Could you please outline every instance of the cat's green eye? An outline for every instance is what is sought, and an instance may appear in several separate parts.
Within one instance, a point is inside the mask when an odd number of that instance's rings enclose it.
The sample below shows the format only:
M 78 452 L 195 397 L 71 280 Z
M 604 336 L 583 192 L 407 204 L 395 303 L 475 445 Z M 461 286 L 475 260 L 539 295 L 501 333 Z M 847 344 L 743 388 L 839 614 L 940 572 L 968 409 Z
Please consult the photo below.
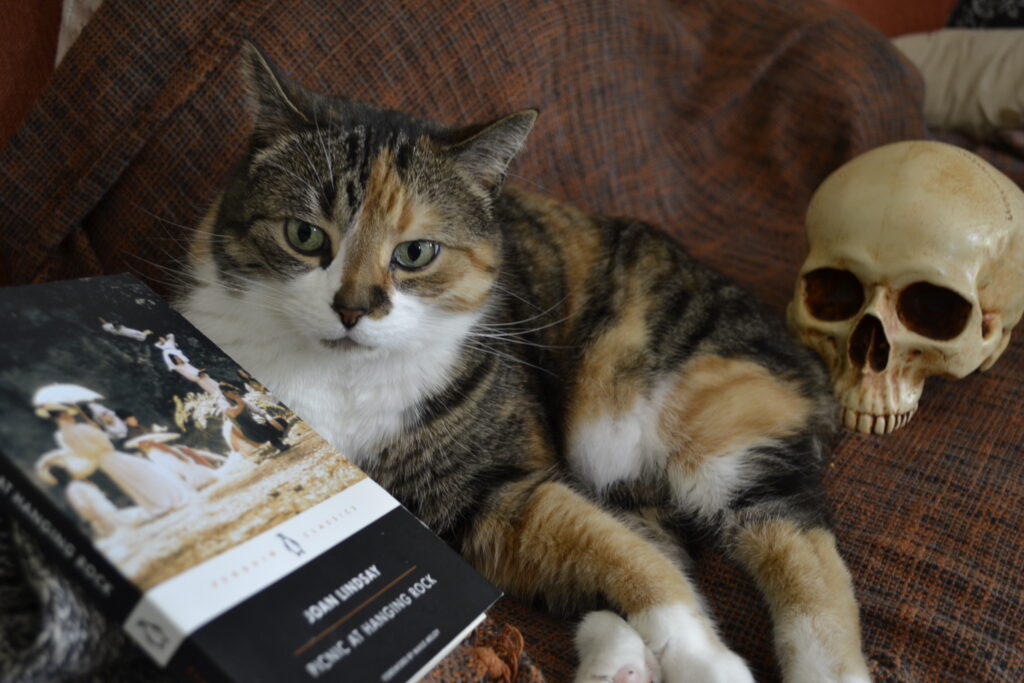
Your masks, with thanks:
M 302 253 L 309 254 L 318 252 L 323 248 L 327 241 L 326 235 L 322 229 L 307 222 L 294 218 L 286 218 L 284 225 L 285 236 L 288 242 L 293 248 Z
M 440 250 L 440 246 L 433 242 L 425 240 L 420 240 L 401 243 L 393 250 L 392 261 L 400 267 L 411 270 L 422 268 L 432 262 Z

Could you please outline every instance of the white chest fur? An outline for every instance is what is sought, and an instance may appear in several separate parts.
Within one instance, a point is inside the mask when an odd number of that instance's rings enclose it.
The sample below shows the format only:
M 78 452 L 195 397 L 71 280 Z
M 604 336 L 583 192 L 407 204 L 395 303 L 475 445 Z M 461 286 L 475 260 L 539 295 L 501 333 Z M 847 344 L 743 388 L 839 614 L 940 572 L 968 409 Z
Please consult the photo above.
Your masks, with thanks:
M 267 387 L 340 452 L 357 464 L 363 463 L 406 426 L 410 408 L 444 385 L 458 353 L 459 337 L 411 349 L 329 349 L 285 326 L 276 325 L 266 309 L 246 304 L 245 297 L 230 296 L 216 286 L 204 285 L 193 291 L 179 307 L 187 318 Z

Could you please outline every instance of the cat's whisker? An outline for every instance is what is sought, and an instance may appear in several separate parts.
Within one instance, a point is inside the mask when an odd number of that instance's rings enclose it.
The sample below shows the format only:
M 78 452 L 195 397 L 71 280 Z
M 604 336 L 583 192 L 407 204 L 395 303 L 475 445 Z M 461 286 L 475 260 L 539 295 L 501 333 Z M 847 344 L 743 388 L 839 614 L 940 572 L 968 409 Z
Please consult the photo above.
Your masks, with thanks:
M 544 316 L 562 305 L 568 298 L 567 294 L 546 309 L 533 316 L 515 321 L 498 323 L 482 323 L 483 326 L 492 328 L 511 327 L 536 320 Z M 573 316 L 571 314 L 561 319 L 554 322 L 550 325 L 561 323 Z M 543 329 L 551 325 L 545 326 L 537 329 Z
M 241 296 L 249 295 L 245 300 L 245 305 L 287 316 L 292 312 L 286 305 L 277 300 L 276 294 L 271 300 L 262 299 L 257 296 L 251 296 L 258 293 L 255 288 L 249 289 L 236 286 L 225 285 L 224 283 L 218 282 L 216 284 L 221 287 L 227 292 L 237 294 Z
M 477 339 L 492 339 L 514 344 L 545 349 L 567 349 L 573 347 L 565 345 L 554 345 L 531 341 L 518 338 L 518 335 L 514 333 L 504 334 L 491 334 L 475 332 L 471 331 L 467 336 Z
M 146 270 L 130 263 L 126 264 L 132 272 L 140 278 L 163 286 L 171 293 L 172 298 L 179 293 L 187 291 L 199 281 L 186 270 L 168 266 L 145 259 L 133 254 L 129 255 L 133 260 L 150 267 Z
M 305 187 L 310 186 L 310 182 L 308 178 L 305 178 L 299 175 L 292 170 L 280 164 L 271 162 L 267 162 L 262 165 L 281 172 L 291 177 L 300 185 Z
M 138 276 L 160 284 L 175 292 L 184 291 L 196 285 L 211 285 L 229 294 L 248 295 L 263 293 L 263 297 L 248 296 L 246 304 L 266 311 L 287 316 L 291 311 L 285 304 L 276 301 L 277 295 L 272 288 L 263 287 L 258 283 L 252 281 L 250 288 L 245 288 L 224 280 L 202 276 L 181 259 L 165 254 L 171 263 L 163 263 L 151 260 L 134 253 L 127 253 L 128 257 L 157 271 L 161 275 L 155 275 L 151 272 L 145 273 L 129 264 L 129 268 Z
M 570 314 L 558 319 L 543 325 L 527 329 L 516 330 L 515 328 L 507 329 L 511 326 L 507 324 L 491 324 L 481 323 L 478 327 L 488 333 L 501 334 L 524 335 L 542 331 L 561 324 L 575 316 Z M 527 319 L 514 324 L 521 324 L 532 319 Z
M 327 166 L 332 188 L 336 188 L 336 181 L 331 158 L 321 132 L 318 120 L 316 106 L 313 109 L 313 115 L 317 138 L 324 155 Z
M 511 290 L 499 284 L 496 280 L 492 285 L 492 288 L 510 296 L 537 310 L 541 310 L 539 306 L 523 297 Z
M 162 226 L 158 225 L 153 228 L 160 232 L 148 239 L 147 243 L 154 245 L 162 256 L 170 262 L 183 266 L 188 264 L 188 254 L 192 245 L 195 241 L 195 237 L 179 237 Z M 223 245 L 229 243 L 227 237 L 223 236 L 210 235 L 209 243 Z
M 272 288 L 261 287 L 256 283 L 251 283 L 252 287 L 244 288 L 227 280 L 207 277 L 189 268 L 173 268 L 143 258 L 135 255 L 131 255 L 135 258 L 164 272 L 172 278 L 165 280 L 156 280 L 168 285 L 187 288 L 196 285 L 203 285 L 210 286 L 227 294 L 248 295 L 259 294 L 270 295 L 274 299 L 270 301 L 251 296 L 246 299 L 246 305 L 252 306 L 265 310 L 286 315 L 291 312 L 287 306 L 276 301 L 277 296 Z
M 169 232 L 163 232 L 164 237 L 159 235 L 148 238 L 147 242 L 157 247 L 159 254 L 165 261 L 164 263 L 148 260 L 137 254 L 126 252 L 126 256 L 142 261 L 147 265 L 170 273 L 183 270 L 187 265 L 187 250 L 193 240 L 176 236 Z M 146 211 L 152 217 L 160 221 L 177 226 L 177 224 Z M 180 245 L 185 249 L 173 250 L 167 248 L 168 244 Z M 160 230 L 162 226 L 156 226 L 156 229 Z M 192 232 L 198 232 L 191 228 Z
M 151 211 L 139 203 L 129 199 L 129 203 L 135 208 L 140 211 L 162 223 L 168 225 L 178 228 L 192 234 L 200 231 L 195 226 L 191 226 L 176 222 L 159 215 Z
M 178 235 L 159 225 L 155 227 L 161 232 L 148 238 L 147 242 L 160 244 L 164 243 L 181 245 L 187 248 L 178 253 L 186 253 L 189 247 L 201 236 L 204 241 L 214 245 L 225 245 L 231 243 L 231 238 L 225 235 L 219 235 L 206 232 L 200 229 L 191 229 L 191 235 Z
M 158 270 L 172 276 L 183 277 L 183 262 L 179 259 L 171 259 L 172 263 L 163 263 L 151 260 L 134 253 L 126 252 L 126 256 Z
M 155 276 L 153 272 L 146 272 L 130 262 L 126 262 L 126 266 L 139 278 L 160 284 L 173 291 L 181 291 L 185 289 L 191 284 L 185 276 L 177 269 L 160 264 L 129 253 L 128 257 L 156 269 L 160 274 Z
M 180 245 L 187 247 L 191 245 L 192 241 L 186 238 L 171 236 L 156 236 L 150 237 L 147 241 L 158 244 L 166 243 Z M 230 244 L 230 239 L 224 236 L 210 235 L 209 243 L 218 244 Z
M 188 244 L 200 237 L 211 243 L 228 243 L 232 240 L 229 236 L 217 234 L 201 227 L 183 225 L 169 220 L 151 212 L 146 212 L 159 222 L 165 236 L 156 238 L 166 241 L 179 241 Z M 166 226 L 175 227 L 176 231 L 169 230 Z M 140 208 L 143 212 L 147 210 Z
M 548 189 L 544 185 L 524 176 L 509 172 L 506 172 L 506 177 L 514 178 L 524 182 L 531 185 L 539 190 L 546 193 Z
M 482 343 L 475 342 L 471 339 L 465 339 L 464 345 L 475 350 L 498 358 L 525 366 L 552 376 L 557 378 L 557 375 L 549 370 L 540 366 L 530 363 L 518 357 L 495 349 Z
M 569 315 L 544 325 L 527 329 L 518 330 L 514 329 L 506 329 L 504 325 L 500 328 L 485 324 L 478 325 L 480 328 L 496 334 L 500 334 L 523 335 L 541 331 L 558 325 L 570 319 L 573 315 Z
M 286 307 L 270 302 L 249 299 L 246 301 L 246 305 L 266 311 L 283 315 L 284 316 L 288 315 L 290 312 Z M 236 293 L 243 294 L 251 293 L 246 290 L 236 290 Z
M 473 328 L 473 333 L 478 335 L 496 339 L 521 339 L 531 334 L 545 330 L 558 325 L 568 320 L 571 316 L 566 316 L 562 318 L 543 325 L 530 328 L 518 329 L 514 327 L 497 324 L 479 323 Z
M 300 138 L 297 145 L 299 149 L 304 157 L 313 177 L 315 178 L 317 188 L 323 187 L 325 183 L 324 183 L 320 167 L 316 165 L 306 148 L 306 141 Z

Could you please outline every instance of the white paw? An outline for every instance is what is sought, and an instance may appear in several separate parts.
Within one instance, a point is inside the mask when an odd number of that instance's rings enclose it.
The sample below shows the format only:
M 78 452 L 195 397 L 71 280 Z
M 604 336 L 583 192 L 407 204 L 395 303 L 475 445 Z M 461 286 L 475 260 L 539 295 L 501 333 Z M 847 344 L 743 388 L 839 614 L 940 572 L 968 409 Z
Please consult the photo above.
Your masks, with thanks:
M 724 648 L 711 650 L 703 648 L 692 648 L 689 643 L 677 642 L 670 642 L 660 657 L 660 662 L 664 675 L 665 683 L 727 683 L 753 683 L 753 677 L 744 661 L 734 653 Z
M 830 619 L 806 616 L 789 620 L 778 632 L 780 650 L 793 652 L 791 660 L 783 663 L 784 678 L 789 683 L 871 683 L 868 668 L 858 647 L 851 647 L 848 640 L 836 636 L 844 631 Z
M 722 643 L 707 618 L 693 608 L 683 605 L 674 605 L 665 607 L 653 608 L 632 617 L 630 621 L 654 652 L 659 662 L 665 683 L 753 683 L 753 677 L 744 661 Z
M 640 637 L 624 620 L 612 612 L 598 611 L 587 615 L 577 630 L 575 640 L 580 662 L 575 681 L 579 683 L 652 683 L 659 680 L 658 664 Z

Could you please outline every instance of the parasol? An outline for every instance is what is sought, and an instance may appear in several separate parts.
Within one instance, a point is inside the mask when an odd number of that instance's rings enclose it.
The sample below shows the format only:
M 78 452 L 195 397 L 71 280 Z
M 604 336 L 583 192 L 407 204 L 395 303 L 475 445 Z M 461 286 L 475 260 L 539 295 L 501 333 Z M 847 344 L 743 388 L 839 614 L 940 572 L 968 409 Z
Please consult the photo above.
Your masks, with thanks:
M 73 404 L 81 402 L 103 399 L 103 396 L 87 388 L 73 384 L 61 384 L 57 383 L 44 386 L 37 390 L 33 398 L 33 406 L 42 406 L 48 404 Z

